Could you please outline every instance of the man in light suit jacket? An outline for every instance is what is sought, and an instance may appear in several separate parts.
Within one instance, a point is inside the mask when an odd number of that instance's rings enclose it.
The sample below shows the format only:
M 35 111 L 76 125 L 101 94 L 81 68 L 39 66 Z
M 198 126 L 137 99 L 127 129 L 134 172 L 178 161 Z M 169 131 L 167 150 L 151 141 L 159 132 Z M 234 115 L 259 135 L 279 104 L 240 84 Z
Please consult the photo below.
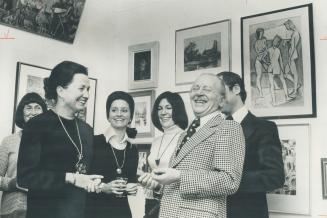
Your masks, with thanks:
M 193 84 L 190 93 L 191 106 L 196 117 L 201 120 L 199 125 L 195 130 L 191 125 L 186 133 L 181 136 L 179 145 L 175 151 L 170 162 L 170 168 L 160 169 L 154 169 L 152 178 L 164 186 L 159 218 L 226 218 L 226 196 L 234 193 L 238 188 L 240 183 L 243 165 L 245 145 L 243 133 L 241 127 L 237 122 L 225 120 L 219 110 L 223 102 L 225 89 L 222 81 L 212 74 L 201 74 Z
M 246 93 L 243 82 L 239 75 L 231 72 L 220 72 L 217 76 L 223 80 L 225 84 L 226 90 L 225 102 L 222 111 L 226 114 L 233 117 L 235 121 L 241 124 L 245 136 L 246 148 L 245 163 L 244 163 L 242 180 L 239 189 L 234 195 L 228 196 L 227 205 L 227 218 L 269 218 L 266 196 L 266 192 L 283 186 L 284 182 L 284 172 L 282 156 L 282 150 L 277 128 L 273 122 L 258 118 L 248 111 L 244 104 L 246 97 Z

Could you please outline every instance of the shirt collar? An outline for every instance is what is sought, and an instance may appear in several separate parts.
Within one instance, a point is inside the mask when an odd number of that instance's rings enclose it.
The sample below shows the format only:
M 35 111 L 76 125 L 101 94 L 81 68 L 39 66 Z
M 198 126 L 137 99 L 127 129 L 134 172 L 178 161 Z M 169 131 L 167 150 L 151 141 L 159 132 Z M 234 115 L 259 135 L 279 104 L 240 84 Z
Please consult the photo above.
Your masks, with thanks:
M 221 113 L 220 111 L 215 111 L 203 117 L 199 117 L 200 121 L 200 126 L 196 129 L 201 128 L 210 120 L 214 117 Z
M 105 133 L 104 136 L 105 136 L 106 142 L 110 142 L 109 141 L 112 137 L 118 135 L 113 131 L 109 131 Z M 126 143 L 128 141 L 128 137 L 126 133 L 125 134 L 123 138 L 119 143 L 122 144 Z
M 248 113 L 248 110 L 245 105 L 244 105 L 235 112 L 232 114 L 233 120 L 234 120 L 239 123 L 243 122 L 242 121 Z

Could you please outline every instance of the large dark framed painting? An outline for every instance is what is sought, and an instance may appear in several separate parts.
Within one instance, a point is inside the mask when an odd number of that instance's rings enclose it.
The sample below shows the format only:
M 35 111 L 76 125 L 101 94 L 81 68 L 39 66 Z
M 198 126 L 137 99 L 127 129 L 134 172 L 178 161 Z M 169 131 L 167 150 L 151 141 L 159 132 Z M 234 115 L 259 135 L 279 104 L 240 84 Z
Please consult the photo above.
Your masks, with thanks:
M 188 84 L 193 82 L 196 77 L 203 73 L 212 73 L 217 74 L 218 72 L 230 69 L 230 20 L 224 20 L 222 21 L 176 30 L 175 37 L 176 42 L 175 51 L 176 58 L 175 63 L 175 74 L 176 84 Z
M 12 132 L 15 132 L 19 127 L 16 126 L 14 121 L 15 119 L 15 112 L 19 102 L 23 96 L 27 93 L 32 92 L 36 92 L 45 100 L 48 107 L 50 110 L 53 106 L 53 102 L 49 101 L 45 99 L 44 85 L 43 80 L 51 74 L 51 69 L 30 64 L 19 62 L 17 63 L 16 76 L 15 93 L 13 117 Z M 89 78 L 90 84 L 89 97 L 88 101 L 87 106 L 84 111 L 82 111 L 76 115 L 81 119 L 85 121 L 93 127 L 94 125 L 95 108 L 96 96 L 96 92 L 97 80 L 93 78 Z
M 155 41 L 156 42 L 152 42 L 146 43 L 133 45 L 129 46 L 128 50 L 129 54 L 129 72 L 128 77 L 129 75 L 128 81 L 129 89 L 136 89 L 153 88 L 157 87 L 158 81 L 158 75 L 159 53 L 159 42 Z
M 153 90 L 147 90 L 143 91 L 133 92 L 129 93 L 133 98 L 135 103 L 134 114 L 133 119 L 131 125 L 132 127 L 137 129 L 137 138 L 152 137 L 154 136 L 154 127 L 151 120 L 151 113 L 154 102 L 155 95 L 155 91 Z
M 84 6 L 86 0 L 0 0 L 0 24 L 6 25 L 43 36 L 66 42 L 73 43 Z
M 310 213 L 310 128 L 309 124 L 285 124 L 281 125 L 278 125 L 278 129 L 282 147 L 282 154 L 284 166 L 285 179 L 284 186 L 267 194 L 268 207 L 270 212 L 277 212 L 294 214 L 309 215 Z
M 280 118 L 291 118 L 316 117 L 316 102 L 315 69 L 314 42 L 313 33 L 312 4 L 308 4 L 260 14 L 253 15 L 241 18 L 242 50 L 242 73 L 248 95 L 247 102 L 248 106 L 257 116 L 275 119 Z

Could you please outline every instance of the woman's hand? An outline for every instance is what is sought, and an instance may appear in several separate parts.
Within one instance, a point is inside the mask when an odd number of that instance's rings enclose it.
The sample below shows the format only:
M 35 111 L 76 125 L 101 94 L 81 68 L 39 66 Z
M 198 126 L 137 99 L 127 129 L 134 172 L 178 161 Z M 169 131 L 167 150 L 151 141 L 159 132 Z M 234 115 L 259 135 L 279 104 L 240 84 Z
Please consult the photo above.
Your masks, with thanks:
M 101 192 L 108 194 L 114 194 L 119 195 L 123 194 L 124 191 L 126 191 L 126 182 L 125 184 L 121 181 L 123 180 L 114 180 L 108 183 L 102 183 L 100 184 Z
M 128 183 L 126 187 L 126 191 L 128 195 L 132 195 L 135 196 L 137 194 L 138 188 L 136 183 Z
M 87 191 L 88 192 L 95 192 L 100 184 L 103 177 L 104 176 L 98 175 L 88 175 L 82 174 L 66 173 L 66 182 L 70 183 L 79 188 L 81 188 Z

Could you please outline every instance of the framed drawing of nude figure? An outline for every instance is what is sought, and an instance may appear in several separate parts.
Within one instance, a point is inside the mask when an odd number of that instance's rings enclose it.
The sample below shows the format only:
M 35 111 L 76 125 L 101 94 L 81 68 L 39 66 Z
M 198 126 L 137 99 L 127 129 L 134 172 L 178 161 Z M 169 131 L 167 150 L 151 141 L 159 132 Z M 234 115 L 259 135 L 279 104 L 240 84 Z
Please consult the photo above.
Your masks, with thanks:
M 274 119 L 275 118 L 289 118 L 316 117 L 315 75 L 315 64 L 313 35 L 312 4 L 308 4 L 291 8 L 243 17 L 241 18 L 242 50 L 242 74 L 248 95 L 247 104 L 252 111 L 258 116 Z

